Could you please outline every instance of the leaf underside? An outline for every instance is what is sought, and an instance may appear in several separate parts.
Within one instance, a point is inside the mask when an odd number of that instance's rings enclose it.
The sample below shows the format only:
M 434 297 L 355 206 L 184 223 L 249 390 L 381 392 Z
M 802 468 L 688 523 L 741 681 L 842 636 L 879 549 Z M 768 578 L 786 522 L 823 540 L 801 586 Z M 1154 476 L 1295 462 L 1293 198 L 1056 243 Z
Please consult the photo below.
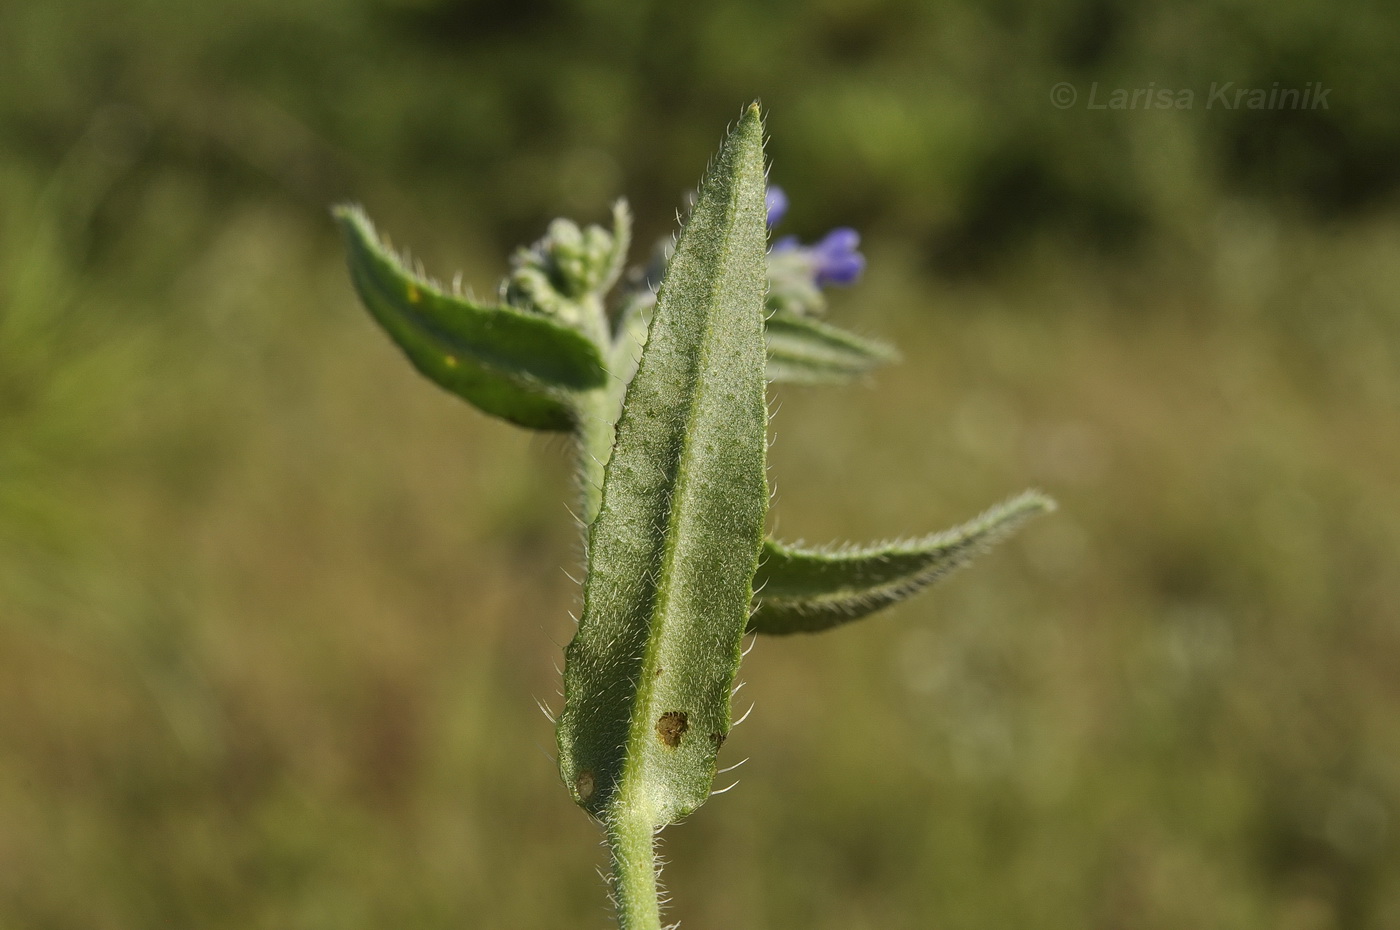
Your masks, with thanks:
M 545 430 L 570 430 L 577 421 L 573 393 L 602 385 L 608 378 L 599 347 L 580 332 L 544 316 L 503 305 L 484 306 L 458 295 L 446 293 L 437 284 L 409 270 L 380 240 L 367 216 L 358 207 L 340 206 L 334 212 L 344 235 L 351 277 L 363 304 L 422 374 L 486 412 L 526 427 Z
M 1026 492 L 992 508 L 966 524 L 918 540 L 839 550 L 804 550 L 768 539 L 754 580 L 755 608 L 748 627 L 751 632 L 779 635 L 822 631 L 863 617 L 910 596 L 962 566 L 1009 535 L 1032 516 L 1055 509 L 1052 500 L 1037 492 Z
M 866 339 L 820 321 L 790 313 L 774 312 L 766 320 L 767 379 L 774 382 L 819 383 L 848 381 L 864 375 L 876 367 L 894 360 L 897 356 L 893 349 L 881 343 Z
M 767 505 L 763 316 L 766 239 L 761 119 L 754 105 L 731 133 L 711 167 L 664 276 L 639 368 L 628 387 L 603 485 L 602 508 L 590 527 L 583 614 L 575 637 L 566 650 L 565 706 L 557 727 L 561 772 L 577 803 L 605 820 L 615 812 L 662 826 L 695 809 L 709 797 L 717 752 L 730 727 L 730 691 L 737 669 Z

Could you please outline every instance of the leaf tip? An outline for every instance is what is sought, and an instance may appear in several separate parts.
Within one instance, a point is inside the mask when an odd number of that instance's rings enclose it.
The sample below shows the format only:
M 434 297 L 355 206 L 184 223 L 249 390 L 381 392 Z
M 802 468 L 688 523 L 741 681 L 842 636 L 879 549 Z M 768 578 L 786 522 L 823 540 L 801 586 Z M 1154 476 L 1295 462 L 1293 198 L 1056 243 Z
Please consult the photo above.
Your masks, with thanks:
M 351 202 L 342 202 L 333 205 L 330 210 L 332 217 L 341 225 L 367 222 L 367 214 L 362 205 Z
M 755 100 L 746 107 L 734 132 L 735 136 L 752 134 L 758 139 L 761 148 L 763 135 L 763 114 L 759 101 Z
M 356 247 L 372 249 L 382 245 L 379 235 L 367 212 L 361 204 L 350 202 L 344 202 L 333 205 L 330 212 L 352 253 Z
M 1058 501 L 1038 489 L 1031 488 L 1025 491 L 1008 501 L 1005 506 L 1009 510 L 1023 513 L 1027 516 L 1053 513 L 1059 509 Z

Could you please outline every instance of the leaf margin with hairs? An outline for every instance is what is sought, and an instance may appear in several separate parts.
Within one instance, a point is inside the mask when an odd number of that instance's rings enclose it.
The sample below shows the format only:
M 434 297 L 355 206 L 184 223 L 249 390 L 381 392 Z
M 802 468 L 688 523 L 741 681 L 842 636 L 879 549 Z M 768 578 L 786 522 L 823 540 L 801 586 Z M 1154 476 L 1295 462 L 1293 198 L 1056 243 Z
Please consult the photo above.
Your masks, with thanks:
M 860 378 L 880 366 L 898 360 L 898 352 L 886 343 L 868 339 L 816 319 L 784 311 L 772 311 L 766 320 L 767 370 L 769 382 L 813 384 L 846 382 Z
M 730 728 L 730 691 L 738 666 L 768 502 L 766 474 L 767 419 L 763 317 L 766 241 L 762 118 L 754 104 L 731 132 L 711 166 L 665 272 L 638 369 L 627 388 L 612 455 L 606 466 L 600 511 L 589 527 L 583 615 L 565 653 L 565 706 L 556 724 L 561 776 L 577 804 L 602 820 L 642 818 L 656 828 L 671 823 L 700 806 L 710 796 L 718 751 Z
M 572 430 L 576 424 L 575 393 L 603 385 L 608 376 L 600 347 L 581 332 L 542 315 L 503 305 L 482 305 L 464 296 L 448 293 L 438 284 L 409 268 L 407 262 L 389 248 L 362 207 L 343 203 L 331 211 L 341 227 L 352 281 L 363 305 L 421 374 L 486 413 L 527 428 L 552 431 Z
M 862 546 L 845 546 L 835 549 L 805 549 L 768 539 L 754 580 L 755 594 L 749 632 L 776 635 L 820 632 L 857 620 L 909 597 L 965 565 L 1017 530 L 1034 516 L 1055 510 L 1054 500 L 1038 491 L 1026 491 L 953 528 L 915 540 Z

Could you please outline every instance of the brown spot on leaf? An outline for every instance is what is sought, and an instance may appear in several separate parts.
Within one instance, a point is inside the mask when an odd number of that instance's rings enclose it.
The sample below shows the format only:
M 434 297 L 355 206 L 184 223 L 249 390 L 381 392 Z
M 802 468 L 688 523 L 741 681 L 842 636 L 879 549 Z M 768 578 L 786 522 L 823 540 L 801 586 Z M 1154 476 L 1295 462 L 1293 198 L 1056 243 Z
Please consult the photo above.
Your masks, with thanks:
M 672 711 L 662 714 L 658 719 L 655 727 L 659 740 L 666 746 L 673 749 L 679 746 L 682 737 L 689 728 L 687 713 L 676 711 Z
M 581 801 L 588 801 L 592 796 L 596 789 L 596 782 L 595 777 L 592 772 L 588 770 L 584 770 L 577 775 L 575 782 L 575 787 L 578 795 Z
M 727 738 L 727 734 L 718 732 L 712 732 L 709 737 L 717 752 L 723 745 Z

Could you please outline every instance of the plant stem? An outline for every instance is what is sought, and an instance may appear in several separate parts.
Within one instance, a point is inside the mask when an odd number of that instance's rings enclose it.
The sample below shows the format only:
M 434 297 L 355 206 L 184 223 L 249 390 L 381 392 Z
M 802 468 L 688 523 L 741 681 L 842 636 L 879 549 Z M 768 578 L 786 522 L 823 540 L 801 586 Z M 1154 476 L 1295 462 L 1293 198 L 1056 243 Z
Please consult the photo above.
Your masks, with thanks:
M 605 466 L 611 455 L 615 436 L 615 420 L 619 403 L 616 390 L 611 384 L 588 392 L 579 399 L 579 425 L 577 430 L 579 491 L 581 496 L 581 510 L 579 517 L 586 528 L 597 517 L 601 502 Z
M 616 339 L 608 339 L 606 354 L 610 376 L 608 384 L 580 395 L 577 409 L 579 421 L 576 434 L 579 445 L 579 479 L 581 483 L 582 511 L 579 515 L 585 526 L 590 525 L 599 513 L 606 464 L 611 456 L 616 435 L 616 424 L 628 384 L 635 373 L 643 344 L 646 339 L 650 296 L 638 295 L 621 311 Z
M 620 930 L 661 930 L 654 831 L 649 818 L 615 811 L 607 826 L 607 841 L 612 858 L 612 871 Z
M 623 309 L 617 337 L 608 348 L 610 383 L 580 395 L 578 405 L 578 470 L 581 498 L 580 518 L 586 528 L 598 517 L 606 466 L 611 457 L 616 436 L 616 424 L 628 383 L 634 374 L 647 331 L 646 299 L 642 299 Z M 654 829 L 651 816 L 619 804 L 607 821 L 606 839 L 611 854 L 613 882 L 620 930 L 661 930 Z

